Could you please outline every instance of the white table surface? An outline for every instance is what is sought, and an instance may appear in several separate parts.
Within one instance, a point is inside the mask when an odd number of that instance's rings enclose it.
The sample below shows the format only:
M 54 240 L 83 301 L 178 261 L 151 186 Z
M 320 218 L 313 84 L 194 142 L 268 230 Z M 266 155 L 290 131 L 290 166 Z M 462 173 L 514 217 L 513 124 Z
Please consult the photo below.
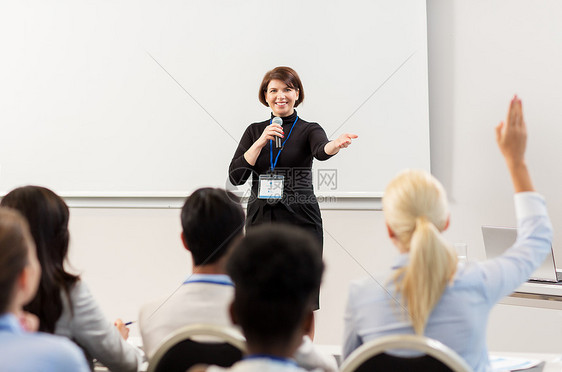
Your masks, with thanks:
M 537 359 L 542 360 L 546 362 L 543 372 L 552 372 L 556 371 L 558 372 L 562 371 L 562 354 L 536 353 L 505 352 L 491 352 L 490 354 L 494 356 L 500 356 L 517 358 L 530 359 Z

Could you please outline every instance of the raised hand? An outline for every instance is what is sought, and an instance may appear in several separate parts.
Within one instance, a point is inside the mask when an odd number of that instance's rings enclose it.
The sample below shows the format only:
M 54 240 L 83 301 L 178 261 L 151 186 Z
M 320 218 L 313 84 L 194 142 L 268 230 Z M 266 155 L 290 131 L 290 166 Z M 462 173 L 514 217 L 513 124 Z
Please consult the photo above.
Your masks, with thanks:
M 500 150 L 508 163 L 517 163 L 524 162 L 524 157 L 526 146 L 527 134 L 526 125 L 523 116 L 521 100 L 516 95 L 511 101 L 505 122 L 501 122 L 496 128 L 496 138 L 498 146 Z
M 526 148 L 527 136 L 526 125 L 523 116 L 521 100 L 515 95 L 511 102 L 505 122 L 501 122 L 496 128 L 496 138 L 499 149 L 504 157 L 514 185 L 515 192 L 534 191 L 531 179 L 524 158 Z

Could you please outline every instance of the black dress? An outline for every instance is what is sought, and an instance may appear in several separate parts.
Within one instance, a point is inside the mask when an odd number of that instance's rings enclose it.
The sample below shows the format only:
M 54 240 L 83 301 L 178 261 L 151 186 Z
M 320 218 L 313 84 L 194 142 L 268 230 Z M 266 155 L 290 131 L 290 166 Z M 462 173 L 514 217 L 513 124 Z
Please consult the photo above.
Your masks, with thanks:
M 252 187 L 247 209 L 246 229 L 265 223 L 277 222 L 296 225 L 312 233 L 319 242 L 322 251 L 323 239 L 322 220 L 318 203 L 313 189 L 312 178 L 312 165 L 313 157 L 319 160 L 327 160 L 332 156 L 325 153 L 324 148 L 329 141 L 323 128 L 318 124 L 305 121 L 299 117 L 279 157 L 273 174 L 284 175 L 284 190 L 282 199 L 257 199 L 258 191 L 259 175 L 267 174 L 271 168 L 270 157 L 270 141 L 262 149 L 254 166 L 250 165 L 244 158 L 244 154 L 261 135 L 266 127 L 270 124 L 270 120 L 249 125 L 243 135 L 229 167 L 229 177 L 232 185 L 242 185 L 252 174 Z M 283 122 L 284 140 L 288 135 L 297 116 L 296 110 L 291 116 L 282 118 Z M 279 150 L 275 148 L 273 140 L 273 156 L 274 162 Z

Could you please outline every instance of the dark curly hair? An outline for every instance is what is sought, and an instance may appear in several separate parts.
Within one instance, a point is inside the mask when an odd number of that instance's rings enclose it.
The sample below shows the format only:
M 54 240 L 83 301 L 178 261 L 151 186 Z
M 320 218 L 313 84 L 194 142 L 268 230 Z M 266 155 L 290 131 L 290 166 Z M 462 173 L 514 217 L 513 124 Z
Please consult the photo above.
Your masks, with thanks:
M 249 342 L 271 345 L 289 341 L 297 328 L 309 311 L 313 310 L 315 295 L 319 288 L 324 267 L 317 241 L 307 232 L 297 227 L 280 225 L 261 225 L 248 231 L 247 235 L 234 247 L 227 265 L 227 271 L 235 285 L 235 297 L 232 305 L 232 309 Z

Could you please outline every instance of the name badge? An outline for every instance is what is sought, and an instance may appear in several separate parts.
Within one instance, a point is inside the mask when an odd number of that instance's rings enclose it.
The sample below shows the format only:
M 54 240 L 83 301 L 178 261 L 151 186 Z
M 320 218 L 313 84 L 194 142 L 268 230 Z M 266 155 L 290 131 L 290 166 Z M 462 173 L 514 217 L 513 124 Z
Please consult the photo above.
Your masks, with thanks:
M 284 180 L 284 176 L 280 175 L 259 175 L 258 196 L 259 199 L 281 199 L 283 195 Z

